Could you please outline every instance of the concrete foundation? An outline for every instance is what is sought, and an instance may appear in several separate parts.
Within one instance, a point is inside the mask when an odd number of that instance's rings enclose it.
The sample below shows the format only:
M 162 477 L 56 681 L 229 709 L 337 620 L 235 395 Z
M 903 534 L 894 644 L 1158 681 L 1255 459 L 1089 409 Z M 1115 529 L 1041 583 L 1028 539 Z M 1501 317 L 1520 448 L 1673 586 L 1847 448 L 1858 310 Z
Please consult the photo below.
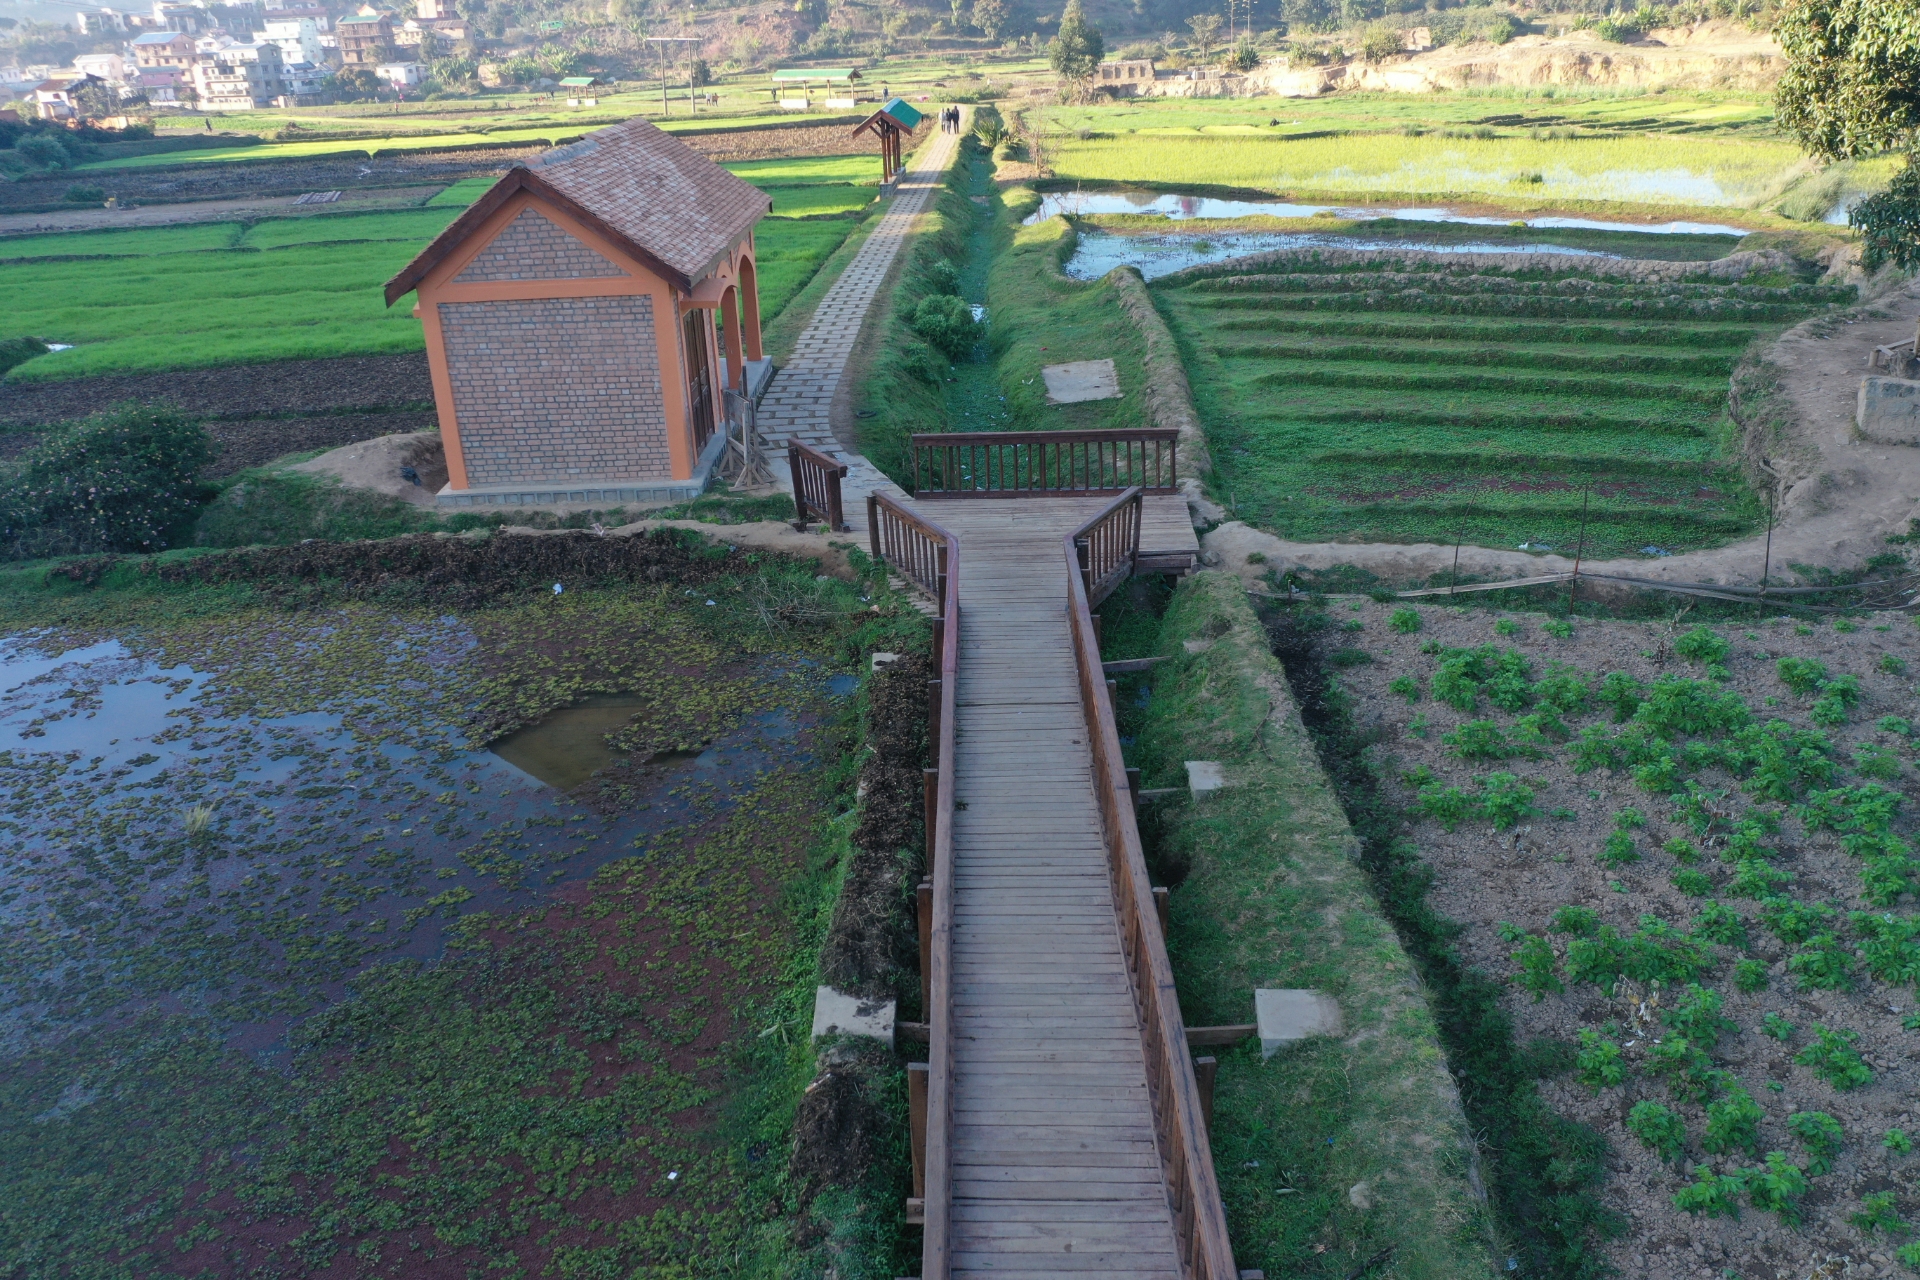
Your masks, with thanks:
M 1893 445 L 1920 446 L 1920 381 L 1891 377 L 1869 376 L 1861 379 L 1856 406 L 1856 425 L 1861 435 L 1875 443 Z
M 685 481 L 659 480 L 582 479 L 562 487 L 550 485 L 497 485 L 455 490 L 449 484 L 435 495 L 435 506 L 444 510 L 494 506 L 516 508 L 576 505 L 656 505 L 687 501 L 704 493 L 725 445 L 725 434 L 717 429 L 704 449 L 691 477 Z
M 1302 1040 L 1322 1035 L 1337 1036 L 1343 1034 L 1344 1024 L 1339 1004 L 1333 997 L 1314 990 L 1294 989 L 1256 989 L 1254 994 L 1257 1027 L 1262 1049 L 1263 1061 L 1270 1059 L 1279 1049 Z
M 1214 761 L 1185 761 L 1190 793 L 1195 799 L 1203 797 L 1223 788 L 1227 785 L 1221 764 Z
M 826 986 L 818 986 L 816 990 L 816 998 L 811 1035 L 814 1040 L 836 1035 L 863 1036 L 883 1040 L 891 1047 L 894 1042 L 896 1003 L 892 1000 L 876 1001 L 845 994 Z

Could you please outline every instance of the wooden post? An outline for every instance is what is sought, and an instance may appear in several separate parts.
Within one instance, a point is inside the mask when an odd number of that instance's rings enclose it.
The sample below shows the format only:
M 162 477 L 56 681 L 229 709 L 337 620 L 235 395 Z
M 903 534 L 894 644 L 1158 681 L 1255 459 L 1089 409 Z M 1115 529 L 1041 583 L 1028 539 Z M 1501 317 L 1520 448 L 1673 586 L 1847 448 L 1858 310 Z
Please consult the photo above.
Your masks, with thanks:
M 1125 773 L 1131 802 L 1137 820 L 1141 802 L 1140 793 L 1141 770 L 1136 767 L 1127 767 Z
M 792 483 L 795 507 L 795 516 L 792 524 L 796 531 L 805 532 L 809 522 L 799 447 L 797 443 L 789 442 L 789 465 L 790 479 Z
M 925 842 L 927 853 L 927 871 L 931 876 L 937 823 L 939 769 L 926 767 L 923 771 L 923 791 L 925 822 Z
M 1097 613 L 1090 614 L 1096 648 L 1102 642 L 1103 618 Z
M 944 653 L 944 645 L 946 620 L 944 616 L 939 616 L 932 619 L 933 655 L 937 666 L 942 661 Z
M 1210 1137 L 1217 1064 L 1216 1059 L 1210 1056 L 1195 1058 L 1193 1063 L 1204 1125 Z
M 884 563 L 880 530 L 879 505 L 876 497 L 870 493 L 866 498 L 867 514 L 867 521 L 869 528 L 871 555 L 875 563 Z
M 930 1068 L 928 1063 L 908 1063 L 911 1156 L 913 1197 L 924 1200 L 926 1184 L 926 1147 L 928 1116 L 928 1085 Z
M 930 1025 L 931 1021 L 930 979 L 932 919 L 932 896 L 933 892 L 931 879 L 923 879 L 916 887 L 916 897 L 922 1016 Z
M 1161 886 L 1151 889 L 1157 920 L 1164 940 L 1169 928 L 1170 916 L 1170 892 L 1167 887 Z
M 930 753 L 937 763 L 938 759 L 938 745 L 941 735 L 942 680 L 938 677 L 928 681 L 928 707 L 929 727 L 928 736 L 932 749 Z

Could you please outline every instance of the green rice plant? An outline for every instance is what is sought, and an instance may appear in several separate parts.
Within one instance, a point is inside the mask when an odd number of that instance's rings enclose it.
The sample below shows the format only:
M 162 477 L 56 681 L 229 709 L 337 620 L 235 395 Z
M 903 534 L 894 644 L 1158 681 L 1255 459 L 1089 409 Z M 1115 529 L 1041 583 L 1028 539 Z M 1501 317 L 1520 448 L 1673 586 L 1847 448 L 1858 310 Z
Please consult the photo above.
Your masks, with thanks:
M 1831 1171 L 1835 1158 L 1844 1145 L 1844 1132 L 1839 1122 L 1824 1112 L 1795 1112 L 1788 1117 L 1787 1126 L 1807 1151 L 1809 1159 L 1806 1171 L 1809 1176 L 1822 1176 Z
M 1695 1180 L 1674 1195 L 1673 1202 L 1682 1211 L 1711 1218 L 1726 1217 L 1738 1220 L 1740 1216 L 1740 1199 L 1747 1191 L 1747 1180 L 1742 1171 L 1716 1175 L 1707 1165 L 1696 1165 L 1693 1170 Z
M 1861 1087 L 1871 1082 L 1874 1073 L 1854 1046 L 1859 1034 L 1849 1029 L 1834 1031 L 1816 1024 L 1813 1032 L 1815 1039 L 1795 1055 L 1794 1061 L 1811 1069 L 1819 1077 L 1838 1091 L 1844 1092 Z
M 1576 1077 L 1596 1094 L 1607 1088 L 1619 1087 L 1626 1078 L 1627 1068 L 1620 1046 L 1614 1041 L 1590 1029 L 1583 1029 L 1578 1033 L 1579 1048 L 1576 1058 Z
M 1668 1161 L 1678 1160 L 1684 1152 L 1686 1141 L 1686 1129 L 1683 1119 L 1669 1108 L 1659 1103 L 1647 1100 L 1635 1104 L 1628 1114 L 1626 1127 L 1643 1145 Z
M 1728 1153 L 1739 1149 L 1755 1154 L 1758 1146 L 1758 1124 L 1765 1119 L 1765 1111 L 1744 1088 L 1736 1085 L 1729 1089 L 1723 1097 L 1707 1104 L 1702 1142 L 1703 1148 L 1712 1153 Z
M 1767 1153 L 1761 1166 L 1747 1172 L 1746 1183 L 1750 1201 L 1756 1209 L 1774 1213 L 1787 1225 L 1797 1225 L 1800 1219 L 1799 1201 L 1807 1189 L 1805 1173 L 1800 1167 L 1790 1163 L 1783 1152 L 1773 1151 Z

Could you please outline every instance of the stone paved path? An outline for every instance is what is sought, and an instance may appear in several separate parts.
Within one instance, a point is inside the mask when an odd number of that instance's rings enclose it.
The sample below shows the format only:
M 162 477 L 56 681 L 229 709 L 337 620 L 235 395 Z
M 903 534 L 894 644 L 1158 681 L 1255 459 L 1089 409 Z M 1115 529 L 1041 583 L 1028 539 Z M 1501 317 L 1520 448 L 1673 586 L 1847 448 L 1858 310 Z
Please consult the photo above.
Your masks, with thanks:
M 844 485 L 848 520 L 857 527 L 864 527 L 864 495 L 876 488 L 898 493 L 879 471 L 859 455 L 846 450 L 836 438 L 830 421 L 831 407 L 861 333 L 862 325 L 915 218 L 930 204 L 957 149 L 958 135 L 938 134 L 900 177 L 896 191 L 880 222 L 826 293 L 796 344 L 789 363 L 779 370 L 758 406 L 757 424 L 775 474 L 790 491 L 785 467 L 787 442 L 794 439 L 847 462 L 851 470 Z

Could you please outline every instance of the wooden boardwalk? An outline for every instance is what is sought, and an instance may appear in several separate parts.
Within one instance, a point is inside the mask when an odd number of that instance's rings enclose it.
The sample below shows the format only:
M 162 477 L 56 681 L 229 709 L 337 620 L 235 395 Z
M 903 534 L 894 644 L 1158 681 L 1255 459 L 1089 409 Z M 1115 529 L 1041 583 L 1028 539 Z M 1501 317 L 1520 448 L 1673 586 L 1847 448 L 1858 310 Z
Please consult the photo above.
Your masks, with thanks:
M 1070 1273 L 1177 1280 L 1183 1272 L 1149 1097 L 1141 1028 L 1122 950 L 1067 620 L 1063 536 L 1105 506 L 1107 498 L 925 500 L 915 507 L 957 534 L 963 548 L 960 661 L 956 706 L 952 959 L 953 1108 L 951 1269 L 954 1275 L 1030 1280 Z M 1183 500 L 1177 497 L 1149 497 L 1141 551 L 1198 552 Z

